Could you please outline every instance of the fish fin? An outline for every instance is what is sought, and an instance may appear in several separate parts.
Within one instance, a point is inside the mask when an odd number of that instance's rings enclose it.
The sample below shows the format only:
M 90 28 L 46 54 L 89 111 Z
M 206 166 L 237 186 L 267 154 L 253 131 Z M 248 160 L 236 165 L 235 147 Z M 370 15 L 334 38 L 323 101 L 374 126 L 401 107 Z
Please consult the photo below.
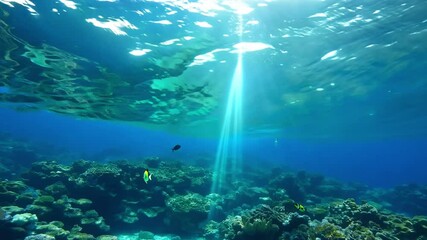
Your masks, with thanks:
M 152 174 L 149 175 L 149 180 L 152 180 Z

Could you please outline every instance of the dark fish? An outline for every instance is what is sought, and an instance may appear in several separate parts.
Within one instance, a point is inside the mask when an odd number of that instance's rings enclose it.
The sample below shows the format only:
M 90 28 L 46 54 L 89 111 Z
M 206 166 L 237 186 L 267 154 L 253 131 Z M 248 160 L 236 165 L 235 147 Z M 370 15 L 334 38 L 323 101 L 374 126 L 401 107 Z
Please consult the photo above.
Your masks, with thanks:
M 178 144 L 176 145 L 172 148 L 172 151 L 176 151 L 180 149 L 182 147 Z

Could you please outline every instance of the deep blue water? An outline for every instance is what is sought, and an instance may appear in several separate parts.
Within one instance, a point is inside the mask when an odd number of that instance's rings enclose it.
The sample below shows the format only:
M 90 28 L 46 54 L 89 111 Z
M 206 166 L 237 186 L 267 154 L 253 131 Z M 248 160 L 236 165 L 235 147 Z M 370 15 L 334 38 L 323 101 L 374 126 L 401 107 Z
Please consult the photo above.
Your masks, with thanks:
M 408 183 L 427 183 L 427 111 L 425 101 L 427 94 L 427 46 L 424 42 L 427 36 L 426 2 L 421 0 L 368 2 L 346 1 L 242 1 L 242 6 L 236 7 L 228 1 L 216 1 L 210 5 L 197 5 L 198 1 L 77 1 L 76 7 L 67 6 L 65 1 L 32 1 L 34 5 L 20 1 L 0 0 L 2 28 L 0 95 L 0 131 L 39 143 L 50 144 L 78 158 L 91 158 L 101 161 L 123 158 L 140 159 L 151 156 L 158 156 L 165 159 L 214 164 L 224 120 L 228 120 L 232 130 L 241 129 L 242 153 L 244 163 L 268 172 L 273 165 L 319 173 L 344 181 L 351 181 L 384 187 Z M 180 151 L 172 152 L 170 148 L 176 144 L 183 145 Z M 234 119 L 225 117 L 228 108 L 232 110 Z M 242 81 L 233 88 L 236 79 Z M 238 121 L 238 128 L 231 125 Z
M 396 139 L 346 142 L 328 141 L 310 141 L 279 139 L 276 146 L 273 138 L 249 138 L 244 141 L 243 148 L 243 160 L 251 166 L 269 173 L 271 167 L 276 166 L 318 173 L 343 181 L 361 183 L 377 187 L 391 187 L 397 185 L 412 183 L 427 184 L 427 178 L 425 171 L 427 151 L 427 139 Z M 0 131 L 38 143 L 49 144 L 84 157 L 92 157 L 100 155 L 106 159 L 110 153 L 112 158 L 104 161 L 124 158 L 141 160 L 146 157 L 158 156 L 163 159 L 193 162 L 199 160 L 212 164 L 217 148 L 217 139 L 210 139 L 183 137 L 162 132 L 149 130 L 126 123 L 79 119 L 46 112 L 18 113 L 11 110 L 1 109 Z M 182 150 L 171 153 L 170 148 L 176 144 L 182 145 Z

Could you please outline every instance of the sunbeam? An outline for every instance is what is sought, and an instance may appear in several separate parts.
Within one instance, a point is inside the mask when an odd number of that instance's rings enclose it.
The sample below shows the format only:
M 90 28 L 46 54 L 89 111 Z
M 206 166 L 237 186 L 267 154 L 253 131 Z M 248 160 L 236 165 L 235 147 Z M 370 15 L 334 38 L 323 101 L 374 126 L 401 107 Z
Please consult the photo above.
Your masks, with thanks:
M 241 172 L 242 154 L 241 149 L 242 117 L 242 104 L 243 74 L 242 60 L 243 58 L 243 51 L 239 49 L 237 62 L 232 79 L 227 101 L 227 105 L 225 113 L 219 142 L 216 155 L 211 189 L 211 193 L 221 194 L 225 188 L 224 183 L 234 181 L 237 175 Z M 240 37 L 240 41 L 242 41 L 242 17 L 240 14 L 239 18 L 238 33 Z M 214 213 L 214 207 L 212 207 L 210 213 L 210 218 Z

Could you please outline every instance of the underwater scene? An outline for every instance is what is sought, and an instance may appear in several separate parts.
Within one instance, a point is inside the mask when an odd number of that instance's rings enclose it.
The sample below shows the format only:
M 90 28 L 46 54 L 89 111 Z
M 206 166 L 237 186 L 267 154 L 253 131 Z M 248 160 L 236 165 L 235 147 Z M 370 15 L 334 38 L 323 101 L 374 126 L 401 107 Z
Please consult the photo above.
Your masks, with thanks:
M 0 0 L 0 240 L 427 240 L 427 0 L 43 0 Z

